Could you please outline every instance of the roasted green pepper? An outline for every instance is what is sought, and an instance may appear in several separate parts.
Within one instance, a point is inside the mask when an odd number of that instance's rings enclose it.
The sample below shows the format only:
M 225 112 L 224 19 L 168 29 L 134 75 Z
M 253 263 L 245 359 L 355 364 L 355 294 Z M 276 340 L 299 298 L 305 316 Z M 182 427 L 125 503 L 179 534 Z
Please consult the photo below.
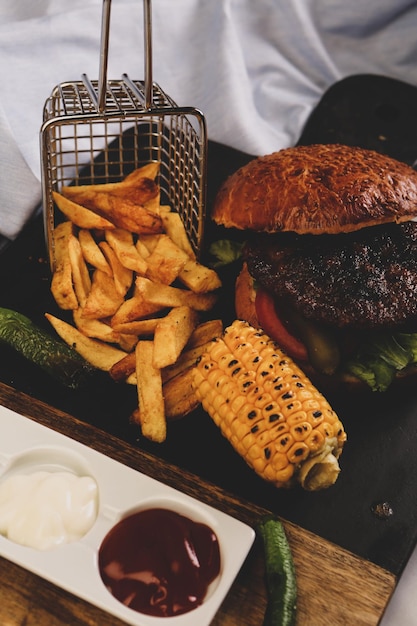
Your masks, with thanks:
M 27 317 L 16 311 L 0 307 L 0 343 L 7 345 L 22 355 L 25 359 L 38 366 L 58 382 L 67 387 L 74 389 L 78 388 L 87 382 L 96 370 L 81 357 L 74 349 L 36 325 Z
M 263 626 L 294 626 L 296 617 L 297 589 L 295 570 L 291 549 L 288 542 L 283 525 L 277 518 L 272 515 L 262 518 L 257 527 L 258 533 L 262 539 L 265 553 L 265 575 L 268 601 Z

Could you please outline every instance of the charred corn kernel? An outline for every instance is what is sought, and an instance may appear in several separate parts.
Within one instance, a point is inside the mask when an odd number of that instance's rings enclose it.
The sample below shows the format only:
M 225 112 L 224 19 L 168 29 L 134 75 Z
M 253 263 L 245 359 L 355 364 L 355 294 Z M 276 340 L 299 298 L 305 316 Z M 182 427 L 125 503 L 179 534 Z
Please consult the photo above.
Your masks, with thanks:
M 296 441 L 302 441 L 306 440 L 312 431 L 312 427 L 310 423 L 305 421 L 297 424 L 297 425 L 290 428 L 290 432 L 293 437 Z
M 264 332 L 255 329 L 245 322 L 237 320 L 223 332 L 223 336 L 214 340 L 195 368 L 193 375 L 193 383 L 197 397 L 219 428 L 235 449 L 261 477 L 279 487 L 289 487 L 299 482 L 305 489 L 313 490 L 327 487 L 334 483 L 340 470 L 338 460 L 346 440 L 346 434 L 342 424 L 327 401 L 306 376 L 279 348 Z
M 323 446 L 325 439 L 322 433 L 318 432 L 317 428 L 310 433 L 306 439 L 306 442 L 310 449 L 312 455 L 318 452 Z

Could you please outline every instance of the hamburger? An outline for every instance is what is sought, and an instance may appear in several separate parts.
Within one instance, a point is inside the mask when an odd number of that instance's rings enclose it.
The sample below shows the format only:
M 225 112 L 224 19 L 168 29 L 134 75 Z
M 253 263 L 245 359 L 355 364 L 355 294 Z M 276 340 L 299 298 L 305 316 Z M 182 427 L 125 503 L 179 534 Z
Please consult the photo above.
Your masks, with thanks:
M 220 188 L 212 208 L 212 219 L 218 225 L 244 235 L 243 264 L 235 285 L 235 302 L 236 316 L 262 328 L 321 386 L 327 389 L 348 385 L 384 392 L 395 380 L 415 375 L 417 368 L 417 222 L 413 219 L 417 214 L 417 173 L 408 165 L 371 150 L 337 144 L 291 147 L 253 160 L 229 177 Z

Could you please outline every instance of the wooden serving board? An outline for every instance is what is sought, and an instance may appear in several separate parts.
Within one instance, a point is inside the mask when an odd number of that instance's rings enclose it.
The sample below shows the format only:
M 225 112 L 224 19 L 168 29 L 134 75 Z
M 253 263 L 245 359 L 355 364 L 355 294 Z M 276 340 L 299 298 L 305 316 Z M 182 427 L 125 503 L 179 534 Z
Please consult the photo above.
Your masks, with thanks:
M 379 622 L 396 583 L 396 577 L 391 573 L 289 522 L 284 521 L 294 558 L 297 575 L 298 593 L 297 626 L 335 626 L 339 625 L 374 626 Z M 112 458 L 201 500 L 253 526 L 267 510 L 235 497 L 219 487 L 165 462 L 63 412 L 0 383 L 0 403 L 13 410 L 76 440 Z M 0 557 L 0 622 L 9 626 L 69 626 L 93 626 L 121 626 L 122 622 Z M 262 622 L 266 601 L 262 544 L 257 540 L 236 580 L 214 620 L 212 626 L 259 626 Z

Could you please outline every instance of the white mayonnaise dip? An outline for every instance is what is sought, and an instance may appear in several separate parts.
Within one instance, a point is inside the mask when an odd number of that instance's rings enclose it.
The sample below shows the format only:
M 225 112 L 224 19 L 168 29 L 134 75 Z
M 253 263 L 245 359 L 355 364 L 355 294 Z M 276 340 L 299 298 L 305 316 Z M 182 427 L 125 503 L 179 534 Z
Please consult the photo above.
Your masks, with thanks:
M 40 550 L 46 550 L 62 544 L 78 540 L 87 533 L 94 523 L 97 515 L 98 501 L 98 487 L 94 479 L 88 476 L 81 477 L 66 471 L 54 472 L 36 471 L 30 474 L 19 474 L 11 475 L 0 482 L 0 533 L 13 542 Z

